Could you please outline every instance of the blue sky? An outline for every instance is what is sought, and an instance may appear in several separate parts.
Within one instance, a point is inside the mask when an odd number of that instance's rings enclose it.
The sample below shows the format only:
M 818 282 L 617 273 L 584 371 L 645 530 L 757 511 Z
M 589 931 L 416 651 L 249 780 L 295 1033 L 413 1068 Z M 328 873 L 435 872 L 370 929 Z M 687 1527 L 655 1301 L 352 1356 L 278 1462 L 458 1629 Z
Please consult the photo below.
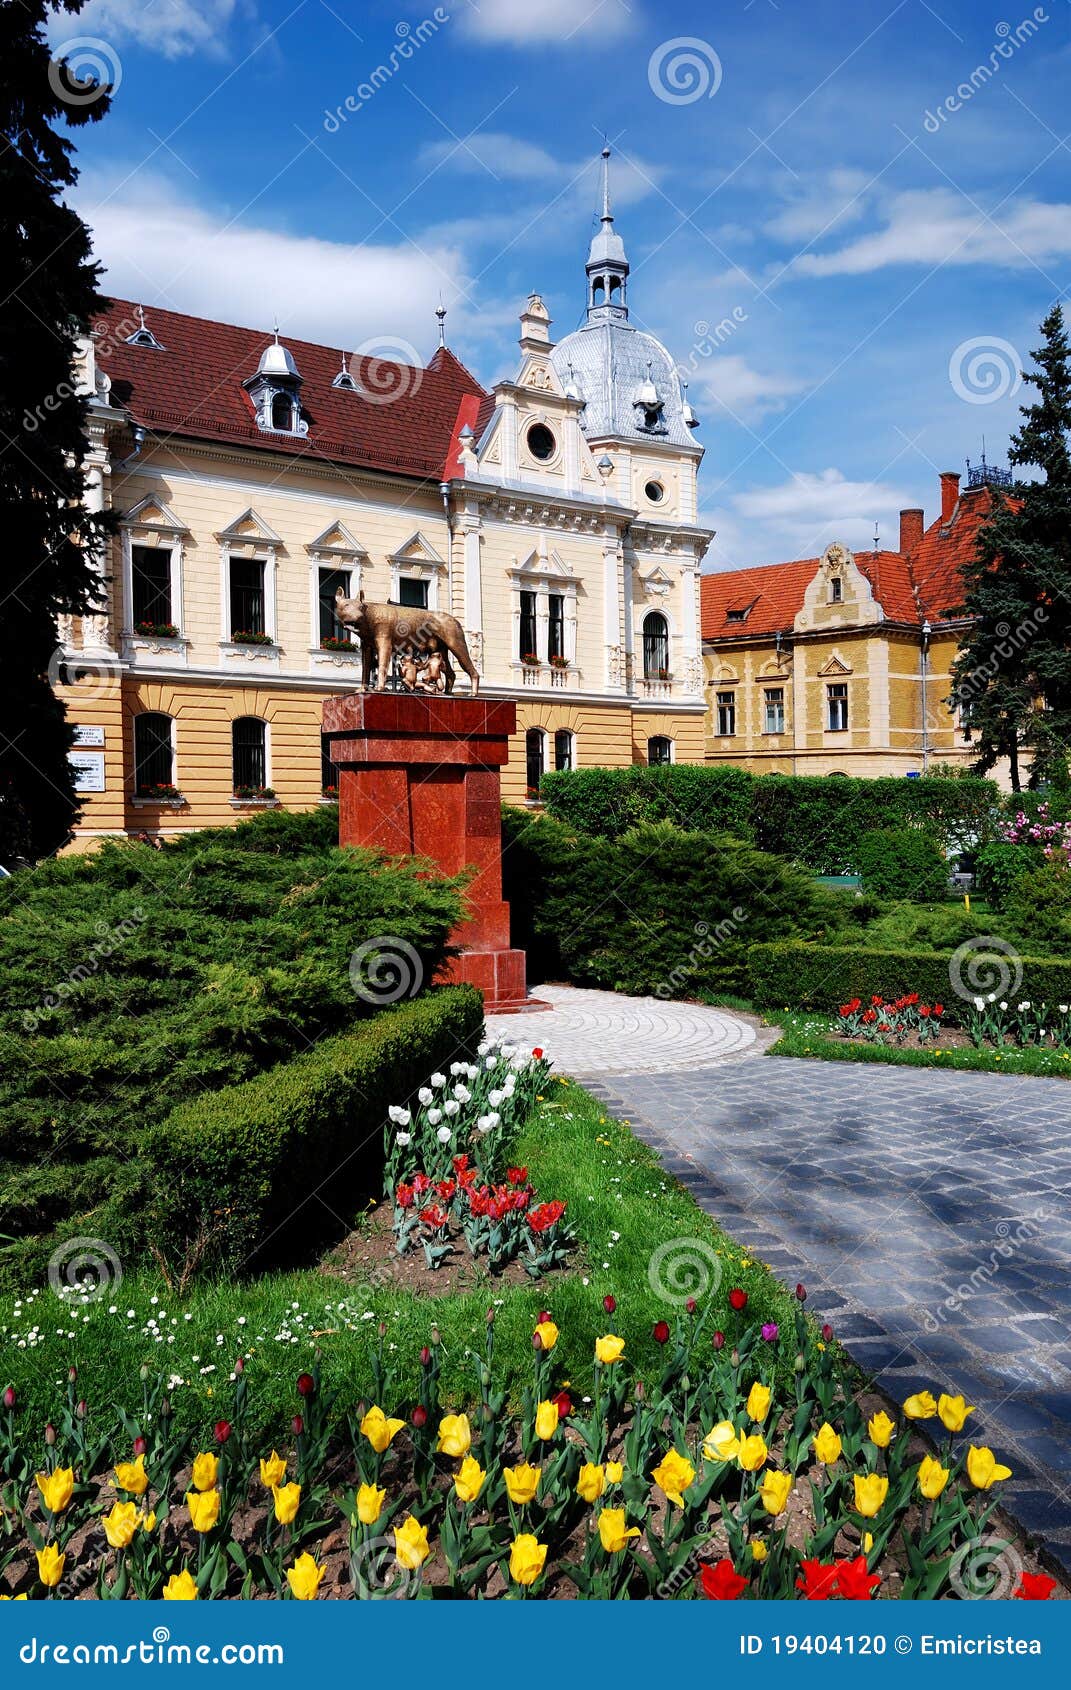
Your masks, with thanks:
M 897 509 L 913 504 L 934 515 L 938 472 L 981 454 L 1001 462 L 1023 393 L 1015 388 L 1045 310 L 1067 290 L 1071 252 L 1068 0 L 855 0 L 727 0 L 718 6 L 649 0 L 454 0 L 404 9 L 394 0 L 92 0 L 80 17 L 57 20 L 56 43 L 92 36 L 121 78 L 111 114 L 79 137 L 83 175 L 76 197 L 116 294 L 233 321 L 342 345 L 426 357 L 435 344 L 434 305 L 446 301 L 448 342 L 485 382 L 513 372 L 518 313 L 529 290 L 544 295 L 560 334 L 576 326 L 584 306 L 583 264 L 597 201 L 597 156 L 605 134 L 613 148 L 614 209 L 632 261 L 631 313 L 688 368 L 706 456 L 701 475 L 703 520 L 718 531 L 707 564 L 720 567 L 815 554 L 833 537 L 865 549 L 878 521 L 883 542 L 895 545 Z

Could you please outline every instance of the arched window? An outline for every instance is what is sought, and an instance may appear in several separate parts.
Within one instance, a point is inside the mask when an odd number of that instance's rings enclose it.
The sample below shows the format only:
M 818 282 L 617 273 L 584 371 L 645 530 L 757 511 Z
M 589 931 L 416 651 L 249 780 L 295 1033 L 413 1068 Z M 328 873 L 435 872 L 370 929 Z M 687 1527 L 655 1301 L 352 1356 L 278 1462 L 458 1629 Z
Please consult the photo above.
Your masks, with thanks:
M 164 713 L 145 712 L 134 717 L 133 727 L 135 795 L 151 795 L 155 788 L 174 786 L 174 752 L 173 719 Z
M 569 730 L 560 729 L 555 731 L 554 740 L 554 766 L 556 771 L 561 772 L 572 770 L 575 765 L 575 735 Z
M 235 718 L 232 724 L 232 765 L 233 785 L 236 793 L 249 796 L 265 787 L 267 783 L 266 724 L 262 719 L 250 716 Z
M 271 425 L 273 429 L 292 433 L 294 422 L 294 401 L 291 395 L 285 392 L 279 391 L 274 394 L 271 401 Z
M 647 759 L 650 766 L 670 765 L 673 760 L 673 743 L 671 739 L 665 736 L 653 736 L 648 739 L 647 750 Z
M 527 795 L 533 798 L 538 796 L 540 782 L 545 768 L 545 735 L 543 729 L 529 728 L 526 734 L 526 775 Z
M 669 679 L 669 635 L 666 617 L 661 612 L 650 612 L 643 621 L 643 678 L 650 680 Z

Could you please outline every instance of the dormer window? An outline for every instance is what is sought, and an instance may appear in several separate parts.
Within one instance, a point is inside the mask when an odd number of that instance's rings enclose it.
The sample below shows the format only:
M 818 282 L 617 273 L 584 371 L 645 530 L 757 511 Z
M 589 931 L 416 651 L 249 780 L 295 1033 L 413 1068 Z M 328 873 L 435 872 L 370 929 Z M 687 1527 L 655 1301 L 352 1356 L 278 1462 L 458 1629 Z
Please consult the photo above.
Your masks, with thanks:
M 300 397 L 302 378 L 292 355 L 279 341 L 276 328 L 275 340 L 265 348 L 260 358 L 256 374 L 243 382 L 254 407 L 257 425 L 264 432 L 303 436 L 308 434 L 308 422 L 302 417 Z
M 842 603 L 843 597 L 843 583 L 841 578 L 837 577 L 832 577 L 829 584 L 830 590 L 830 602 L 836 604 Z
M 749 613 L 750 606 L 747 607 L 726 609 L 726 619 L 728 622 L 741 623 L 745 621 Z
M 161 350 L 165 350 L 145 321 L 144 309 L 139 304 L 137 311 L 139 326 L 133 333 L 126 338 L 125 344 L 132 346 Z
M 332 387 L 349 391 L 357 391 L 357 383 L 348 368 L 347 354 L 343 354 L 341 368 L 332 380 Z
M 277 392 L 272 396 L 271 405 L 271 429 L 283 432 L 293 432 L 295 403 L 291 395 L 281 392 Z

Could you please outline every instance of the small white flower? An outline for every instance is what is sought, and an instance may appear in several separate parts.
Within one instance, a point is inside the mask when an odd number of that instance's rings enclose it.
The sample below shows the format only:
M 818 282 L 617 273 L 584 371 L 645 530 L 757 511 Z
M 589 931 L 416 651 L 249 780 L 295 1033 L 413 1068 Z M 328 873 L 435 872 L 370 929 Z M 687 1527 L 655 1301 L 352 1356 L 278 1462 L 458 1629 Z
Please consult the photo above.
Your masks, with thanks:
M 1068 1013 L 1069 1007 L 1067 1004 L 1059 1004 L 1058 1009 L 1060 1014 L 1065 1015 Z
M 981 1011 L 984 1007 L 985 1000 L 980 997 L 975 997 L 973 1000 L 974 1006 L 977 1010 Z
M 440 1089 L 446 1085 L 446 1076 L 439 1072 L 434 1072 L 430 1078 L 430 1085 L 436 1089 Z
M 397 1106 L 390 1106 L 388 1112 L 390 1119 L 397 1124 L 402 1126 L 410 1124 L 411 1119 L 411 1113 L 409 1109 Z
M 1031 1006 L 1029 1000 L 1019 1003 L 1018 1008 L 1020 1012 L 1025 1012 L 1029 1010 Z
M 399 1131 L 396 1136 L 396 1141 L 399 1146 L 403 1148 L 408 1147 L 412 1140 L 412 1135 L 403 1131 Z
M 486 1040 L 481 1042 L 477 1048 L 477 1054 L 482 1057 L 486 1056 L 490 1048 L 488 1043 Z
M 460 1113 L 460 1105 L 454 1098 L 446 1101 L 443 1107 L 443 1112 L 449 1117 L 453 1117 Z
M 452 1135 L 451 1129 L 445 1125 L 439 1128 L 436 1136 L 439 1143 L 445 1145 L 451 1141 Z
M 1001 1011 L 1007 1011 L 1008 1005 L 1006 1001 L 1001 1001 L 998 1006 Z
M 428 1123 L 436 1127 L 442 1118 L 442 1112 L 439 1108 L 428 1109 Z

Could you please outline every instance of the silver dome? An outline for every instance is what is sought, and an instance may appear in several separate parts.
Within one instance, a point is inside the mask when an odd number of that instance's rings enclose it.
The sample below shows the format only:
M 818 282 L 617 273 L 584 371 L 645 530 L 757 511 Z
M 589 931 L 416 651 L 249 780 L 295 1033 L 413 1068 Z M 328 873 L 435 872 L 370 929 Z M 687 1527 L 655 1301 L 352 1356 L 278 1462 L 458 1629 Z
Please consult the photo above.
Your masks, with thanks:
M 669 351 L 651 335 L 622 320 L 591 321 L 555 344 L 550 359 L 564 388 L 574 382 L 585 402 L 580 422 L 588 439 L 615 437 L 636 441 L 651 440 L 686 446 L 694 444 L 689 419 L 691 408 L 686 402 L 680 377 Z M 657 421 L 649 427 L 651 406 L 648 385 L 653 388 L 657 403 Z
M 273 375 L 301 379 L 294 359 L 289 350 L 276 339 L 265 348 L 260 357 L 257 373 L 261 375 Z

